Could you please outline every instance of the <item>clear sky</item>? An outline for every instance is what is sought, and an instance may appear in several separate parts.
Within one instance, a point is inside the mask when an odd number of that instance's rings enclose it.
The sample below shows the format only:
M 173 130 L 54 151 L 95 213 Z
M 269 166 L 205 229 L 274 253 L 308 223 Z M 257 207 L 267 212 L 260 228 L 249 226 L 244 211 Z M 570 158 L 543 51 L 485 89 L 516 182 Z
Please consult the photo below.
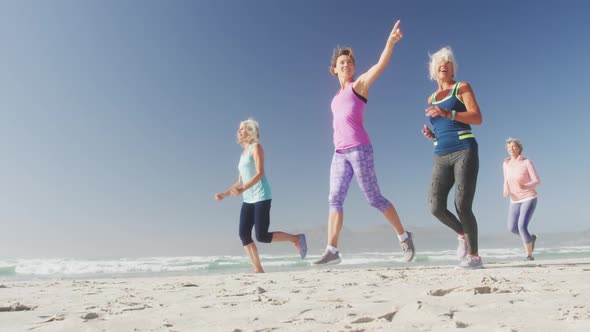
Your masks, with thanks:
M 406 227 L 442 227 L 430 214 L 426 203 L 434 147 L 421 134 L 427 97 L 437 88 L 427 77 L 428 54 L 451 45 L 459 64 L 457 79 L 471 83 L 483 115 L 483 125 L 473 127 L 480 146 L 480 170 L 474 208 L 481 232 L 505 232 L 508 201 L 502 197 L 502 162 L 506 155 L 504 141 L 510 135 L 523 140 L 525 156 L 534 161 L 542 182 L 532 227 L 539 232 L 578 231 L 590 228 L 589 177 L 590 158 L 586 131 L 590 43 L 589 3 L 585 1 L 371 1 L 181 0 L 177 1 L 0 1 L 0 227 L 0 257 L 32 256 L 126 255 L 197 255 L 239 245 L 237 229 L 241 198 L 214 202 L 214 193 L 225 189 L 236 180 L 240 146 L 236 144 L 235 133 L 240 121 L 252 116 L 260 122 L 268 178 L 273 189 L 272 228 L 290 231 L 326 226 L 329 166 L 333 150 L 330 103 L 340 84 L 328 71 L 331 50 L 338 45 L 354 47 L 357 59 L 357 74 L 376 63 L 392 26 L 400 18 L 404 39 L 397 44 L 389 66 L 371 88 L 364 122 L 375 149 L 376 166 L 382 193 L 395 204 Z M 365 202 L 355 182 L 345 204 L 345 227 L 361 229 L 387 221 Z

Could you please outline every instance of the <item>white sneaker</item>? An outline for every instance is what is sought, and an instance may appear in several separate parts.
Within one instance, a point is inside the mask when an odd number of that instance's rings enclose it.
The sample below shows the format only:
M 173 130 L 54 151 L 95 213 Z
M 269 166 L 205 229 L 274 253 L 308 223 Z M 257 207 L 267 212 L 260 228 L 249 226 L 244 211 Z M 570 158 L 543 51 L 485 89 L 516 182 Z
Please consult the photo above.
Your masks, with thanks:
M 467 243 L 464 237 L 458 236 L 458 245 L 456 255 L 457 253 L 457 257 L 459 260 L 463 260 L 467 254 Z
M 463 260 L 456 268 L 459 269 L 479 269 L 483 268 L 483 264 L 482 260 L 480 256 L 477 256 L 467 255 Z

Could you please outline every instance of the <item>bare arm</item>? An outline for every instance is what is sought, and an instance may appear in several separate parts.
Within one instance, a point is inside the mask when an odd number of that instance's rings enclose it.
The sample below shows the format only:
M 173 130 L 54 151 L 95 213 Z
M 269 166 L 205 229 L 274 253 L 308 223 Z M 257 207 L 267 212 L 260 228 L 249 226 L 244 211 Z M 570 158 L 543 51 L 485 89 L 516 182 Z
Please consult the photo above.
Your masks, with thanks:
M 454 121 L 457 121 L 468 124 L 478 125 L 482 123 L 482 116 L 471 86 L 467 82 L 463 82 L 459 87 L 458 94 L 459 99 L 462 100 L 466 107 L 467 112 L 456 112 Z M 433 105 L 426 109 L 426 115 L 433 117 L 440 116 L 448 118 L 452 118 L 452 110 L 443 109 L 436 105 Z
M 252 153 L 252 157 L 254 161 L 256 169 L 256 173 L 251 180 L 246 183 L 234 188 L 231 191 L 232 196 L 237 196 L 257 183 L 261 180 L 264 174 L 264 152 L 260 144 L 255 144 L 251 152 Z
M 466 107 L 467 112 L 457 113 L 455 116 L 455 120 L 468 124 L 480 125 L 482 122 L 482 116 L 473 91 L 469 83 L 465 82 L 459 86 L 458 95 L 459 99 L 463 101 Z
M 242 182 L 241 178 L 238 174 L 238 180 L 229 188 L 226 191 L 218 193 L 215 195 L 215 199 L 216 201 L 220 201 L 226 197 L 226 196 L 230 195 L 232 190 L 241 186 Z
M 399 40 L 403 38 L 403 34 L 399 28 L 400 20 L 398 20 L 395 24 L 388 38 L 384 49 L 377 64 L 373 65 L 369 70 L 358 77 L 353 87 L 357 93 L 366 98 L 368 95 L 368 90 L 373 83 L 386 68 L 392 55 L 394 46 Z

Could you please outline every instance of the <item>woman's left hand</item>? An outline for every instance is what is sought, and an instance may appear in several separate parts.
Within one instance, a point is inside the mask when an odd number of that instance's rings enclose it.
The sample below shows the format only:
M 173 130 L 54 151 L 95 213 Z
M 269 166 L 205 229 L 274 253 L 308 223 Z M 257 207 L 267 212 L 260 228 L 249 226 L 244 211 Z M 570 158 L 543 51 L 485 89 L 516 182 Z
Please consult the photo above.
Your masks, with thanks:
M 425 110 L 426 116 L 433 117 L 438 117 L 438 116 L 442 117 L 449 118 L 450 111 L 445 110 L 435 105 L 436 106 L 431 106 L 429 107 Z

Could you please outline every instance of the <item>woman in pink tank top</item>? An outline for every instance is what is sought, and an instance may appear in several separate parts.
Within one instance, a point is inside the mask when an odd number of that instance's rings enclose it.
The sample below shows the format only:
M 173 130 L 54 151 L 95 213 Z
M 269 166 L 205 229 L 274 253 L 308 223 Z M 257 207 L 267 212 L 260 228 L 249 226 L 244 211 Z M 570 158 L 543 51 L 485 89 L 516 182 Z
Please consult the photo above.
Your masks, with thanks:
M 313 263 L 317 265 L 336 264 L 340 262 L 339 252 L 337 248 L 339 235 L 343 225 L 343 203 L 348 191 L 352 177 L 356 176 L 360 188 L 370 205 L 381 211 L 397 233 L 403 252 L 403 258 L 407 263 L 414 258 L 414 248 L 411 233 L 405 231 L 393 204 L 381 195 L 374 168 L 373 149 L 369 137 L 364 128 L 363 119 L 369 88 L 377 78 L 386 68 L 392 54 L 394 45 L 404 36 L 399 28 L 399 19 L 395 24 L 388 38 L 384 49 L 377 64 L 373 65 L 368 71 L 362 74 L 355 80 L 355 61 L 352 50 L 348 48 L 336 48 L 333 53 L 330 72 L 339 79 L 340 89 L 333 99 L 331 106 L 333 115 L 334 143 L 335 147 L 330 172 L 330 182 L 328 232 L 328 242 L 324 254 Z

